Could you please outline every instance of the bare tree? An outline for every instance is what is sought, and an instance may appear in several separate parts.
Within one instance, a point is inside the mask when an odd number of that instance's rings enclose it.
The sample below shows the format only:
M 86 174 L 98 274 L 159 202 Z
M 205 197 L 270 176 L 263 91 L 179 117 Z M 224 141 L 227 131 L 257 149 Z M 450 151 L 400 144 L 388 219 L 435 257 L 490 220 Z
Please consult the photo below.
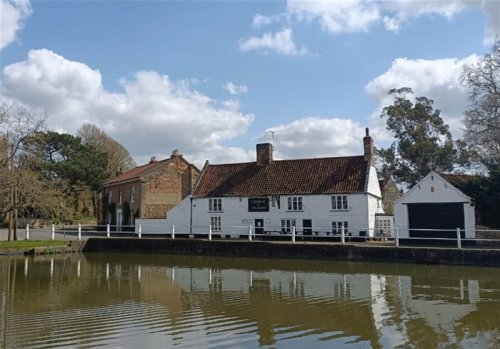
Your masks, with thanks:
M 77 130 L 77 136 L 81 138 L 83 144 L 90 145 L 98 150 L 107 154 L 108 158 L 108 173 L 112 176 L 116 175 L 116 173 L 128 170 L 136 166 L 135 162 L 128 151 L 124 146 L 101 130 L 96 125 L 89 123 L 85 123 Z
M 479 155 L 481 161 L 488 163 L 500 161 L 500 41 L 497 41 L 493 47 L 492 52 L 484 56 L 479 62 L 465 66 L 461 76 L 461 81 L 471 89 L 469 97 L 471 103 L 466 110 L 464 123 L 466 127 L 465 134 L 465 140 L 471 144 Z
M 36 114 L 31 112 L 26 108 L 17 104 L 10 104 L 0 101 L 0 196 L 5 199 L 0 203 L 2 206 L 2 212 L 6 213 L 8 224 L 8 240 L 17 239 L 17 220 L 18 212 L 22 205 L 22 198 L 39 201 L 46 196 L 47 192 L 42 191 L 37 199 L 29 195 L 29 191 L 37 187 L 39 181 L 33 181 L 33 174 L 28 173 L 30 170 L 23 165 L 24 146 L 28 138 L 45 128 L 45 115 Z M 32 177 L 31 180 L 24 185 L 20 185 L 21 181 L 28 176 Z

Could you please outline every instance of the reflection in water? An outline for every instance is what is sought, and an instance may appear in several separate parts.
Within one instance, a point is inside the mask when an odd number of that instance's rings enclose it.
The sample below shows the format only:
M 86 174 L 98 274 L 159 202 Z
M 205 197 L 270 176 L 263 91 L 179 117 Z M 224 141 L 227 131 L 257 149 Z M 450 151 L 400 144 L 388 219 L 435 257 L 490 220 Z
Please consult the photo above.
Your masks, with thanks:
M 314 261 L 117 254 L 96 254 L 30 258 L 20 257 L 0 257 L 0 347 L 46 348 L 65 347 L 211 347 L 216 348 L 295 347 L 384 348 L 496 348 L 500 346 L 500 277 L 495 269 L 462 267 L 355 263 Z

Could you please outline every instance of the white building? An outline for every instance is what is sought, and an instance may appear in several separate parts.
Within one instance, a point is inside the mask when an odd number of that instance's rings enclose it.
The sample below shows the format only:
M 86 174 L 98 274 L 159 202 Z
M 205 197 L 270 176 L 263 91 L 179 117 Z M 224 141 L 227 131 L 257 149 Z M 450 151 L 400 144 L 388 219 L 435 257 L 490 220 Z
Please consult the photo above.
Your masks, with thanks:
M 471 198 L 464 194 L 452 185 L 436 172 L 432 171 L 416 185 L 397 201 L 395 205 L 395 224 L 399 231 L 400 238 L 442 238 L 457 239 L 457 234 L 456 229 L 461 228 L 461 238 L 475 238 L 475 224 L 474 207 Z
M 273 149 L 271 144 L 257 144 L 257 162 L 214 165 L 206 164 L 192 195 L 183 200 L 178 206 L 169 211 L 163 229 L 148 227 L 148 221 L 139 221 L 145 234 L 156 231 L 166 233 L 171 231 L 172 224 L 176 227 L 176 232 L 207 233 L 209 225 L 214 234 L 237 236 L 247 235 L 250 229 L 256 234 L 291 234 L 292 226 L 296 227 L 297 234 L 322 236 L 339 234 L 343 227 L 347 235 L 356 236 L 373 236 L 375 225 L 375 213 L 383 213 L 380 188 L 374 163 L 373 142 L 367 128 L 364 140 L 364 154 L 359 156 L 334 157 L 291 160 L 273 160 Z

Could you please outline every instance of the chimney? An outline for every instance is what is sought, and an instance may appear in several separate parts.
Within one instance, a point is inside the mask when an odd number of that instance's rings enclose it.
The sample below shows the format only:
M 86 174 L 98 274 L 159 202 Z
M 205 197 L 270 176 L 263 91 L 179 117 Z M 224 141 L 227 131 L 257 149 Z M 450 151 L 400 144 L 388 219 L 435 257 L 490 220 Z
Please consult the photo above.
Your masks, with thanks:
M 173 158 L 181 156 L 181 155 L 178 149 L 174 149 L 172 152 L 170 157 Z
M 260 166 L 265 166 L 269 164 L 273 161 L 273 148 L 271 144 L 269 143 L 265 143 L 261 144 L 257 144 L 256 148 L 257 154 L 257 165 Z
M 373 140 L 369 134 L 369 128 L 365 128 L 366 134 L 364 138 L 363 137 L 364 153 L 364 159 L 369 162 L 371 166 L 375 166 L 375 160 L 374 149 Z

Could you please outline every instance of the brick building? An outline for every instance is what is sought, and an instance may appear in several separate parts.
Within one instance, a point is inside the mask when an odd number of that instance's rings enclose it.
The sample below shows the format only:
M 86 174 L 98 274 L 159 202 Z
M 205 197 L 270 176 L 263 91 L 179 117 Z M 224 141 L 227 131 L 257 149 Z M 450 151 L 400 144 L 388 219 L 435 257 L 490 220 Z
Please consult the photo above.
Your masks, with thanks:
M 165 218 L 167 212 L 190 194 L 200 174 L 199 169 L 184 159 L 176 149 L 169 158 L 158 162 L 154 156 L 148 164 L 136 167 L 109 180 L 103 184 L 103 195 L 102 220 L 106 223 L 118 226 L 134 224 L 135 218 Z

